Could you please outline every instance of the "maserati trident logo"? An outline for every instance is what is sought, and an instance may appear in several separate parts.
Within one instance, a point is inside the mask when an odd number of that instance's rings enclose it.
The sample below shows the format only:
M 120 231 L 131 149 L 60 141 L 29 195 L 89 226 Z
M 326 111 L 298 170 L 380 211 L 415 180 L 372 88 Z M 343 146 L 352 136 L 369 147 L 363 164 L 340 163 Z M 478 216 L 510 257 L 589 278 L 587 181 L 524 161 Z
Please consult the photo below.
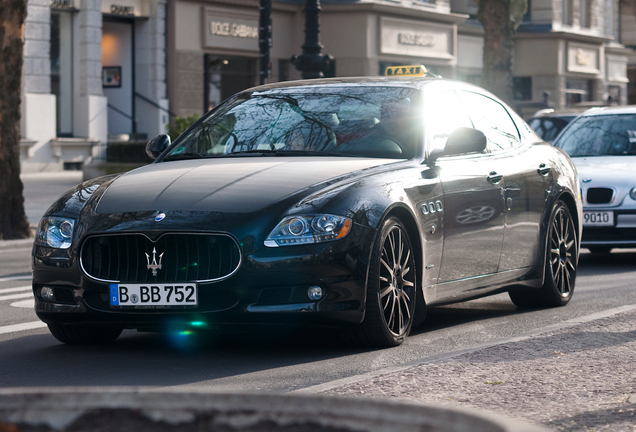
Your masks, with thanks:
M 161 261 L 164 254 L 165 253 L 161 253 L 158 258 L 159 258 L 159 262 L 157 264 L 157 255 L 156 248 L 153 248 L 152 257 L 152 263 L 150 259 L 151 258 L 149 254 L 145 253 L 147 260 L 147 269 L 152 270 L 152 274 L 153 276 L 157 276 L 157 270 L 161 270 L 162 266 Z

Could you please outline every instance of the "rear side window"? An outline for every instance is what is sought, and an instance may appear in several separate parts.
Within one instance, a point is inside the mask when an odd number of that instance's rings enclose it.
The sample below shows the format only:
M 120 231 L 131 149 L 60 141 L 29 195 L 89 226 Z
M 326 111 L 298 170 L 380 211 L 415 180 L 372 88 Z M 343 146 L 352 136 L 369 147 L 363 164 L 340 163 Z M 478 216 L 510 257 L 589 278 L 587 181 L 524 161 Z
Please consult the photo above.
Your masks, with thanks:
M 482 131 L 486 136 L 488 141 L 487 145 L 487 149 L 490 153 L 506 150 L 515 146 L 520 142 L 520 137 L 516 126 L 510 115 L 506 109 L 502 104 L 491 98 L 480 94 L 467 91 L 460 92 L 462 99 L 466 105 L 469 114 L 476 128 Z
M 424 117 L 426 121 L 429 146 L 429 151 L 444 147 L 449 136 L 452 132 L 461 127 L 474 127 L 468 115 L 462 102 L 453 90 L 446 90 L 436 94 L 435 102 L 427 104 Z

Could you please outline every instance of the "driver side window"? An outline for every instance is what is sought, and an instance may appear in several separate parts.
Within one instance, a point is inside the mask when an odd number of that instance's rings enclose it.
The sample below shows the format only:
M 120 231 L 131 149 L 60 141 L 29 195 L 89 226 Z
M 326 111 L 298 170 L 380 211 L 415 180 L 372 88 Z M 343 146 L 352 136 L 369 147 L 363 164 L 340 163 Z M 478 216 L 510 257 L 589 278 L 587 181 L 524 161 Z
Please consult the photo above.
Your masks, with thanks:
M 456 92 L 451 90 L 436 93 L 435 102 L 427 105 L 425 113 L 428 147 L 429 152 L 435 149 L 444 148 L 447 140 L 452 132 L 461 127 L 466 127 L 473 128 L 473 124 Z

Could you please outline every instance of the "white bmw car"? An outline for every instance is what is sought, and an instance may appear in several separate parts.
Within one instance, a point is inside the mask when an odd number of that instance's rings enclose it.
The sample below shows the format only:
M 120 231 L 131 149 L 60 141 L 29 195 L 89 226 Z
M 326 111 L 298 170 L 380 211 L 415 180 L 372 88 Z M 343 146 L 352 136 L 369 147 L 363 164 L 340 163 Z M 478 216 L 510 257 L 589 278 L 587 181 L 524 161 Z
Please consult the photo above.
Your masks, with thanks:
M 636 248 L 636 106 L 624 106 L 590 110 L 569 124 L 556 140 L 555 145 L 570 155 L 578 169 L 583 203 L 583 230 L 581 246 L 587 248 L 593 253 L 609 253 L 612 248 Z

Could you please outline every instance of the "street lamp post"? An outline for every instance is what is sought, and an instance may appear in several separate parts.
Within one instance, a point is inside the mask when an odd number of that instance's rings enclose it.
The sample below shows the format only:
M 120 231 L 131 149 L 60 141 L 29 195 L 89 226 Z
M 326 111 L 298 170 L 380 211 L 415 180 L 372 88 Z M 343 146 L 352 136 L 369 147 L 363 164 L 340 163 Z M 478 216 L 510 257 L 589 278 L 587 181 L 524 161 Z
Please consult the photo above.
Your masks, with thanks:
M 300 56 L 294 55 L 291 60 L 297 70 L 301 71 L 304 79 L 322 78 L 333 66 L 333 57 L 327 54 L 322 56 L 321 51 L 323 47 L 319 40 L 320 27 L 319 20 L 319 16 L 321 9 L 320 4 L 320 0 L 306 0 L 305 11 L 306 16 L 305 27 L 305 42 L 302 48 L 303 52 Z

